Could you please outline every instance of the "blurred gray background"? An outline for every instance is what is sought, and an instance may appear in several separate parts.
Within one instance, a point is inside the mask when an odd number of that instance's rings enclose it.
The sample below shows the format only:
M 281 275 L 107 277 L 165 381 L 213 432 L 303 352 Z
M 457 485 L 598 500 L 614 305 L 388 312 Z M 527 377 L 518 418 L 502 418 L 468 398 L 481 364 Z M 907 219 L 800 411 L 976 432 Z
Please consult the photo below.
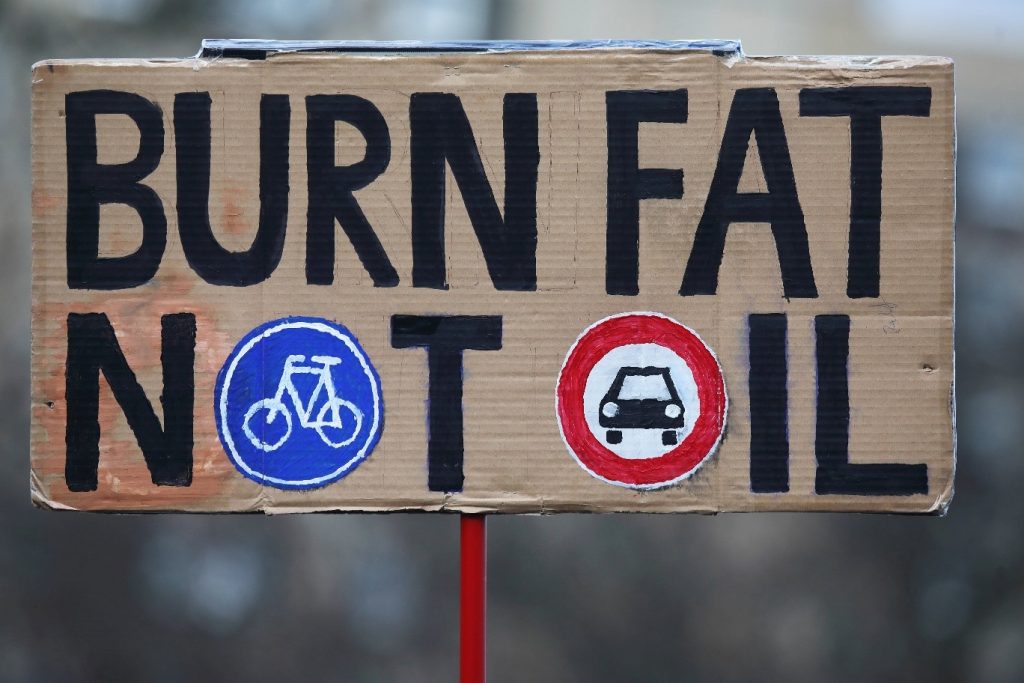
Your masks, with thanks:
M 30 198 L 30 64 L 46 57 L 191 56 L 203 37 L 340 38 L 739 38 L 748 54 L 936 54 L 956 57 L 959 131 L 957 261 L 959 452 L 956 498 L 946 519 L 847 515 L 606 516 L 510 517 L 491 519 L 489 669 L 491 681 L 1024 681 L 1024 457 L 1024 116 L 1024 3 L 1014 0 L 683 1 L 374 0 L 7 0 L 0 3 L 0 271 L 4 325 L 0 333 L 0 390 L 9 409 L 0 415 L 4 438 L 0 463 L 0 681 L 451 681 L 457 678 L 458 518 L 434 515 L 253 517 L 72 515 L 32 510 L 28 493 L 28 417 Z

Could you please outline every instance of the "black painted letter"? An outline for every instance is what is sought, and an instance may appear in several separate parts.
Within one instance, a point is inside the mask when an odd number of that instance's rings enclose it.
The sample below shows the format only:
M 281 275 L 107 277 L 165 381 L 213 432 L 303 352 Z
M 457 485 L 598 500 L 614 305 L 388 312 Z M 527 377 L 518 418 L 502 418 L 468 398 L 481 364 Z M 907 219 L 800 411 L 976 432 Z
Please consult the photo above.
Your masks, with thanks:
M 161 200 L 154 190 L 140 182 L 157 168 L 163 152 L 164 130 L 160 109 L 155 103 L 136 94 L 106 90 L 72 92 L 65 96 L 66 130 L 67 188 L 66 242 L 68 286 L 73 289 L 116 289 L 136 287 L 150 280 L 158 269 L 166 244 L 166 221 Z M 99 257 L 100 208 L 102 204 L 124 204 L 137 210 L 142 224 L 141 246 L 129 256 Z M 130 117 L 139 130 L 140 140 L 138 153 L 132 161 L 118 164 L 98 164 L 96 116 L 116 113 Z
M 806 228 L 797 193 L 790 155 L 776 92 L 773 88 L 747 88 L 736 91 L 723 136 L 717 165 L 680 289 L 680 295 L 714 295 L 717 290 L 719 269 L 723 258 L 727 229 L 732 222 L 770 223 L 778 255 L 785 298 L 816 298 L 817 294 L 811 266 Z M 767 193 L 739 193 L 738 189 L 751 134 L 755 136 L 767 189 Z
M 639 168 L 638 135 L 640 122 L 686 123 L 688 111 L 687 89 L 667 91 L 610 91 L 606 93 L 607 142 L 608 157 L 606 253 L 606 290 L 608 294 L 638 295 L 640 200 L 654 198 L 677 199 L 683 196 L 683 171 L 679 169 Z
M 482 163 L 469 121 L 460 100 L 456 95 L 443 93 L 414 93 L 410 100 L 413 264 L 413 286 L 447 290 L 445 247 L 445 164 L 449 165 L 461 192 L 471 222 L 478 239 L 494 287 L 499 290 L 532 291 L 536 289 L 536 194 L 539 157 L 537 98 L 535 93 L 512 93 L 504 95 L 503 128 L 505 156 L 505 214 L 502 218 Z
M 424 347 L 427 351 L 429 374 L 428 405 L 428 488 L 432 491 L 457 492 L 463 489 L 463 361 L 463 350 L 500 350 L 502 345 L 502 320 L 500 316 L 435 316 L 393 315 L 391 322 L 391 343 L 394 348 Z
M 234 252 L 224 249 L 213 234 L 208 209 L 211 168 L 211 98 L 208 92 L 177 93 L 174 103 L 174 120 L 176 155 L 178 225 L 185 257 L 193 270 L 206 281 L 214 285 L 246 286 L 265 281 L 278 265 L 282 254 L 286 227 L 288 195 L 290 103 L 287 95 L 262 95 L 260 109 L 260 165 L 259 192 L 261 208 L 257 233 L 248 251 Z
M 820 315 L 815 317 L 817 367 L 817 411 L 815 448 L 817 463 L 815 490 L 816 494 L 878 495 L 901 495 L 924 494 L 928 492 L 927 464 L 851 464 L 848 459 L 850 409 L 848 389 L 848 365 L 850 318 L 845 315 Z
M 787 382 L 787 319 L 785 314 L 753 314 L 748 317 L 749 339 L 750 447 L 750 474 L 751 490 L 756 493 L 770 493 L 787 492 L 789 488 L 788 393 Z
M 850 117 L 851 164 L 850 171 L 851 195 L 847 293 L 850 298 L 878 297 L 880 290 L 880 235 L 883 144 L 881 122 L 882 116 L 909 116 L 928 117 L 930 112 L 931 92 L 930 87 L 882 86 L 862 87 L 810 88 L 800 91 L 800 116 L 829 116 Z
M 101 313 L 68 314 L 68 346 L 66 366 L 66 394 L 67 408 L 65 481 L 71 491 L 96 491 L 100 432 L 98 417 L 99 401 L 99 376 L 102 372 L 138 443 L 154 484 L 165 486 L 190 486 L 192 477 L 195 323 L 194 315 L 185 313 L 162 316 L 161 360 L 164 384 L 160 399 L 163 407 L 164 423 L 163 429 L 146 395 L 128 364 L 107 316 Z
M 352 244 L 360 260 L 377 287 L 393 287 L 399 283 L 399 276 L 354 196 L 354 192 L 370 184 L 388 167 L 391 154 L 391 141 L 387 125 L 379 110 L 368 100 L 352 95 L 315 95 L 306 97 L 307 117 L 307 164 L 308 188 L 306 276 L 308 284 L 333 284 L 335 263 L 335 218 L 339 222 Z M 366 151 L 363 160 L 349 166 L 335 166 L 335 125 L 338 120 L 354 126 L 366 140 Z

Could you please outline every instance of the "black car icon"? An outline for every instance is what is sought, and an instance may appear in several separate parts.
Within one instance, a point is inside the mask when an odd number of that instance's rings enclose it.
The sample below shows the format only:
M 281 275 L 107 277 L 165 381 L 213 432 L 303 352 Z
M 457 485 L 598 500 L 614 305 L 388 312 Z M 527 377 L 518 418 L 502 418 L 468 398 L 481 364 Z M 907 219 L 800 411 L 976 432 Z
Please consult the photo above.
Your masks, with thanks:
M 670 375 L 669 368 L 652 366 L 640 367 L 620 367 L 613 382 L 599 404 L 599 424 L 608 430 L 606 437 L 609 444 L 622 443 L 622 429 L 663 429 L 662 442 L 665 446 L 677 444 L 677 431 L 684 426 L 684 407 Z

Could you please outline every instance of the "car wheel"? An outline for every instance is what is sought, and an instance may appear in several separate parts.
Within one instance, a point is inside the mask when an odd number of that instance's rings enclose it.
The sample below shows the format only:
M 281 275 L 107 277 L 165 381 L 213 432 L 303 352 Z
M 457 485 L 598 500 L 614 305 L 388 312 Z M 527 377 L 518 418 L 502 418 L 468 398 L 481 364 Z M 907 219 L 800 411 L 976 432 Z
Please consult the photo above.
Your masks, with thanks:
M 621 443 L 622 439 L 622 432 L 618 430 L 608 430 L 606 437 L 609 444 L 617 444 Z
M 668 430 L 663 432 L 662 437 L 662 441 L 663 445 L 675 445 L 677 442 L 677 434 L 675 430 Z

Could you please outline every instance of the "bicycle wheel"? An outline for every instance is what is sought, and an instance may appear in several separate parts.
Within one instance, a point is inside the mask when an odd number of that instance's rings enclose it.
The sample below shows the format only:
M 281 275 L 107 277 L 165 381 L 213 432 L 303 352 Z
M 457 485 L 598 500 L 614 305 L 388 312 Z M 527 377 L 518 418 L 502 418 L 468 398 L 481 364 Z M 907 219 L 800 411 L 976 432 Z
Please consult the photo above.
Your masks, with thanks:
M 245 414 L 243 425 L 243 431 L 253 446 L 264 452 L 271 452 L 279 448 L 290 437 L 292 429 L 292 417 L 288 409 L 282 402 L 272 398 L 265 398 L 254 403 Z M 284 419 L 284 432 L 277 440 L 264 441 L 262 437 L 273 427 L 278 415 L 282 415 Z M 255 416 L 262 411 L 267 411 L 260 421 L 256 423 L 257 431 L 253 430 L 250 424 Z
M 340 398 L 335 398 L 325 402 L 318 414 L 315 429 L 321 439 L 325 444 L 334 448 L 341 448 L 354 442 L 361 430 L 363 417 L 362 412 L 352 403 Z M 334 414 L 336 408 L 337 420 L 329 420 Z

